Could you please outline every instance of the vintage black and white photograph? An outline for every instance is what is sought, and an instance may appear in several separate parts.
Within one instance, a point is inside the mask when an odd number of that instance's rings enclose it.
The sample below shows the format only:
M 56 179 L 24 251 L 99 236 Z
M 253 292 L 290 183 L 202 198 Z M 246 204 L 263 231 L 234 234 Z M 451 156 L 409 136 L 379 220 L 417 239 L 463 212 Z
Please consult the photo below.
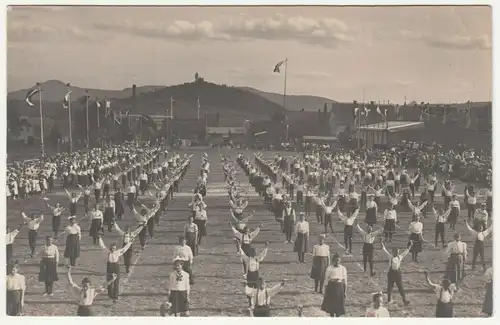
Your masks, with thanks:
M 298 317 L 340 317 L 471 318 L 493 316 L 492 100 L 493 96 L 492 6 L 45 6 L 4 6 L 7 12 L 6 159 L 6 316 Z

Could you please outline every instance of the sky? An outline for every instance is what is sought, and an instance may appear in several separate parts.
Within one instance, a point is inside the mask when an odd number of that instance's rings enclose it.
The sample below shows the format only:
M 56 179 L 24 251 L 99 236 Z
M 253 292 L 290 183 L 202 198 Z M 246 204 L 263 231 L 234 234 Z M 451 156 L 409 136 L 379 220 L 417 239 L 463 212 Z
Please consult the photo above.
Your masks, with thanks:
M 37 82 L 56 79 L 81 87 L 104 89 L 121 89 L 133 85 L 172 85 L 193 81 L 196 71 L 207 81 L 235 86 L 247 86 L 270 92 L 284 93 L 284 67 L 279 73 L 273 73 L 274 64 L 288 58 L 286 85 L 287 94 L 323 96 L 338 101 L 388 101 L 402 104 L 406 95 L 408 101 L 441 103 L 490 100 L 492 89 L 492 12 L 489 7 L 238 7 L 31 7 L 10 7 L 7 16 L 7 91 L 31 87 Z

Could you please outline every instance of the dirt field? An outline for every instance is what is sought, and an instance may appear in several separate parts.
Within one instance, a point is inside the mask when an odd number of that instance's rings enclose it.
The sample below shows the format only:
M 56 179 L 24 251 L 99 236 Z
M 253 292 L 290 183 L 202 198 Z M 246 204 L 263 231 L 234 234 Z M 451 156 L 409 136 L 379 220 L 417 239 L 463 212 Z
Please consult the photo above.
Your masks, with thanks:
M 193 268 L 195 283 L 191 290 L 191 316 L 242 316 L 247 306 L 247 301 L 243 293 L 242 267 L 236 253 L 232 232 L 228 224 L 229 218 L 228 201 L 219 157 L 219 153 L 236 157 L 235 151 L 209 151 L 211 172 L 208 178 L 208 194 L 205 201 L 208 206 L 208 237 L 204 238 Z M 136 262 L 129 277 L 125 277 L 122 263 L 121 297 L 116 305 L 104 295 L 98 296 L 93 311 L 100 316 L 159 316 L 159 305 L 166 299 L 168 276 L 172 269 L 173 248 L 182 232 L 188 213 L 187 205 L 199 171 L 201 151 L 194 154 L 190 169 L 180 187 L 181 192 L 169 206 L 153 239 L 149 240 L 144 252 L 137 251 L 138 243 L 134 244 L 135 254 L 132 260 Z M 264 228 L 257 237 L 253 245 L 259 253 L 267 240 L 271 242 L 270 249 L 265 260 L 261 265 L 261 274 L 271 286 L 283 279 L 287 280 L 286 287 L 272 300 L 273 316 L 294 316 L 298 305 L 304 306 L 304 316 L 325 316 L 319 309 L 322 299 L 321 295 L 314 293 L 314 283 L 309 277 L 312 258 L 306 255 L 306 264 L 299 264 L 291 244 L 284 244 L 285 239 L 271 213 L 265 209 L 261 198 L 252 195 L 247 212 L 255 208 L 256 214 L 249 224 L 251 229 L 263 222 Z M 394 291 L 394 299 L 398 303 L 388 307 L 393 317 L 434 317 L 436 297 L 426 285 L 423 270 L 428 268 L 435 283 L 440 281 L 443 275 L 446 258 L 441 250 L 426 243 L 418 264 L 411 262 L 409 255 L 402 264 L 403 280 L 410 306 L 404 307 L 398 292 Z M 26 316 L 76 316 L 76 299 L 69 293 L 65 266 L 60 268 L 60 281 L 55 285 L 53 298 L 43 297 L 43 284 L 37 282 L 38 268 L 38 258 L 30 259 L 26 227 L 24 228 L 14 242 L 14 257 L 21 262 L 21 272 L 27 276 L 28 282 L 25 310 Z M 344 257 L 341 262 L 348 270 L 347 316 L 362 316 L 370 302 L 371 293 L 381 290 L 385 292 L 386 280 L 387 258 L 380 249 L 380 244 L 376 244 L 375 263 L 377 274 L 371 282 L 362 272 L 361 236 L 356 233 L 353 242 L 353 257 Z M 472 238 L 466 231 L 463 217 L 458 227 L 469 247 L 468 276 L 454 299 L 455 314 L 459 317 L 480 317 L 485 285 L 481 266 L 475 271 L 470 271 L 470 260 L 472 256 Z M 106 253 L 92 247 L 88 232 L 89 220 L 81 220 L 82 233 L 81 255 L 73 272 L 74 281 L 79 283 L 84 276 L 90 276 L 94 284 L 104 281 Z M 22 221 L 20 210 L 27 212 L 43 209 L 43 201 L 34 199 L 7 202 L 8 226 L 15 227 Z M 407 240 L 406 228 L 410 221 L 410 212 L 398 212 L 401 227 L 387 248 L 395 247 L 404 248 Z M 326 238 L 331 250 L 342 254 L 343 225 L 339 219 L 334 217 L 334 227 L 336 233 Z M 317 236 L 324 230 L 311 215 L 310 221 L 311 233 L 310 247 L 317 243 Z M 434 243 L 434 218 L 428 217 L 424 222 L 424 238 Z M 43 236 L 51 234 L 51 224 L 49 211 L 45 209 L 47 218 L 40 227 L 39 246 L 43 245 Z M 486 265 L 491 266 L 492 246 L 491 236 L 486 243 Z M 116 233 L 105 232 L 104 243 L 109 244 L 121 240 Z M 68 201 L 59 190 L 51 195 L 51 203 Z M 119 222 L 121 229 L 127 224 L 134 224 L 133 215 L 127 210 L 124 221 Z M 242 186 L 250 186 L 241 169 L 237 177 Z M 59 239 L 61 256 L 64 249 L 64 238 Z M 451 242 L 453 233 L 446 232 L 446 240 Z M 438 206 L 443 204 L 443 197 L 437 196 Z M 245 156 L 251 157 L 252 153 L 246 151 Z M 79 206 L 79 212 L 83 213 L 83 206 Z M 364 219 L 364 214 L 359 215 L 360 220 Z M 265 155 L 275 155 L 270 151 Z

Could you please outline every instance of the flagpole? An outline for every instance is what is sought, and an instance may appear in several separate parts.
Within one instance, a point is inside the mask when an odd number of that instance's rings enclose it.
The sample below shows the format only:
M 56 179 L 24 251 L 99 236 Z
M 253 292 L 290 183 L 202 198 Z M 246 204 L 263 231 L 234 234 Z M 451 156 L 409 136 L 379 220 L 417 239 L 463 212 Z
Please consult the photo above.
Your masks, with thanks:
M 173 138 L 173 120 L 174 116 L 173 111 L 173 98 L 174 97 L 170 96 L 170 121 L 169 136 L 170 134 L 169 141 L 173 147 L 172 136 Z
M 88 103 L 89 101 L 88 91 L 86 88 L 85 92 L 86 98 L 86 144 L 87 150 L 90 146 L 89 141 L 89 117 L 88 113 L 89 107 Z
M 37 83 L 37 87 L 39 91 L 39 101 L 40 121 L 40 132 L 41 144 L 40 142 L 41 148 L 41 152 L 43 158 L 45 156 L 44 141 L 44 133 L 43 116 L 42 97 L 42 91 L 41 87 L 39 83 Z
M 287 64 L 288 60 L 286 57 L 285 62 L 285 67 L 284 84 L 284 91 L 283 102 L 283 106 L 286 113 L 286 99 L 287 81 Z
M 200 105 L 199 96 L 197 99 L 197 118 L 199 121 L 200 117 Z
M 71 154 L 73 152 L 72 125 L 71 103 L 71 91 L 69 82 L 67 85 L 68 91 L 68 106 L 69 124 L 69 150 Z
M 100 128 L 100 102 L 98 106 L 96 103 L 97 117 L 97 126 L 99 130 Z

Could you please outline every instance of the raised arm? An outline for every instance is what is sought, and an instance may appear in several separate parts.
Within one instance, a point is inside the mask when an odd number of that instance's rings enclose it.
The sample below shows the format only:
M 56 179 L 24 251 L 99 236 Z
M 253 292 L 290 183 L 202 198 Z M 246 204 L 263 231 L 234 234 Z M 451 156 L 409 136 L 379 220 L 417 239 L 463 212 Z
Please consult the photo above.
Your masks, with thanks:
M 120 236 L 126 235 L 124 234 L 126 233 L 119 228 L 121 227 L 119 227 L 117 222 L 115 222 L 113 226 L 114 226 L 114 228 Z
M 71 288 L 75 295 L 79 294 L 82 288 L 75 284 L 72 278 L 71 271 L 71 267 L 68 267 L 67 277 Z
M 265 257 L 266 256 L 268 251 L 268 247 L 269 243 L 266 243 L 266 246 L 262 252 L 257 256 L 257 260 L 260 262 L 262 262 Z
M 409 199 L 408 198 L 407 203 L 409 207 L 413 212 L 415 211 L 415 207 Z
M 421 210 L 428 204 L 429 200 L 427 200 L 421 204 L 418 208 L 420 210 Z
M 478 232 L 471 228 L 470 225 L 469 226 L 467 219 L 466 222 L 466 227 L 470 233 L 474 236 L 475 236 L 479 233 Z
M 493 225 L 491 225 L 484 231 L 483 232 L 484 237 L 487 237 L 493 230 Z
M 384 244 L 383 240 L 381 238 L 381 244 L 383 252 L 390 258 L 392 258 L 393 257 L 391 253 L 389 253 Z
M 242 239 L 242 232 L 241 234 L 238 230 L 237 231 L 231 223 L 230 226 L 236 238 L 241 241 Z
M 258 235 L 261 229 L 262 225 L 259 225 L 259 227 L 257 227 L 254 231 L 249 234 L 249 237 L 251 241 Z
M 119 256 L 121 256 L 131 247 L 133 240 L 131 241 L 124 246 L 123 248 L 119 249 L 116 251 L 114 252 Z
M 438 287 L 437 286 L 437 284 L 434 284 L 430 279 L 428 271 L 426 271 L 424 272 L 426 280 L 426 281 L 428 284 L 430 286 L 434 288 Z
M 360 224 L 356 224 L 356 226 L 359 232 L 364 236 L 366 233 L 359 225 Z
M 337 208 L 337 212 L 339 219 L 341 219 L 344 223 L 347 219 L 344 215 L 340 210 L 341 209 Z
M 108 248 L 105 245 L 102 239 L 102 237 L 99 237 L 99 245 L 101 249 L 107 253 L 109 253 L 110 252 Z

